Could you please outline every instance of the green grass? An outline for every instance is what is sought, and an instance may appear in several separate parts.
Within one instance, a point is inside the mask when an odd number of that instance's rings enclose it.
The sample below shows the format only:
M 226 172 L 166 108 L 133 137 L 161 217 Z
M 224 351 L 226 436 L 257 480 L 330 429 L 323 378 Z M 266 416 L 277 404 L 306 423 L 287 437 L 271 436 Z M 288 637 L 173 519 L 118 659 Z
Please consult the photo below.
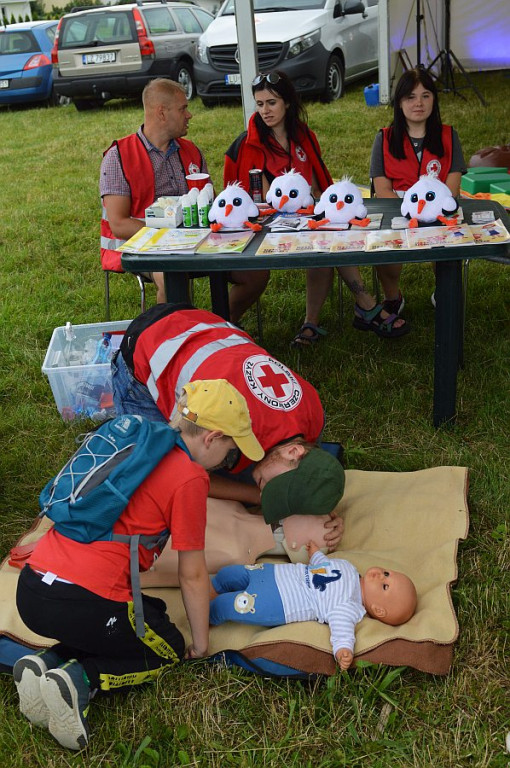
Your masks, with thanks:
M 317 348 L 298 355 L 288 344 L 304 316 L 304 275 L 297 271 L 274 272 L 263 300 L 265 346 L 316 385 L 327 408 L 327 437 L 344 443 L 349 467 L 368 470 L 407 471 L 448 464 L 469 466 L 470 534 L 458 553 L 459 578 L 452 595 L 461 628 L 450 675 L 436 678 L 413 670 L 370 667 L 309 684 L 265 679 L 197 664 L 183 666 L 153 687 L 121 697 L 93 701 L 90 718 L 93 735 L 85 755 L 66 754 L 47 734 L 34 729 L 19 715 L 12 677 L 0 677 L 0 764 L 16 768 L 38 766 L 284 766 L 334 768 L 338 766 L 453 767 L 499 768 L 509 764 L 503 745 L 508 725 L 508 681 L 509 449 L 510 270 L 500 265 L 476 261 L 470 265 L 464 370 L 458 376 L 458 419 L 454 428 L 437 430 L 431 426 L 434 314 L 430 301 L 434 275 L 428 265 L 407 267 L 402 279 L 412 334 L 393 344 L 351 328 L 352 300 L 345 294 L 343 323 L 340 327 L 336 306 L 326 303 L 322 322 L 330 332 Z M 1 501 L 0 555 L 4 556 L 36 514 L 39 489 L 69 455 L 84 424 L 66 425 L 60 418 L 41 366 L 53 328 L 66 323 L 94 323 L 104 318 L 104 289 L 98 251 L 99 206 L 98 175 L 101 154 L 113 139 L 135 130 L 143 116 L 138 103 L 116 102 L 97 112 L 78 114 L 74 108 L 0 110 L 0 210 L 2 214 L 0 292 Z M 370 147 L 376 130 L 390 121 L 389 107 L 366 108 L 362 92 L 366 81 L 348 90 L 345 98 L 331 105 L 307 104 L 311 126 L 319 135 L 325 159 L 335 177 L 350 173 L 358 183 L 367 183 Z M 473 75 L 489 104 L 485 110 L 470 90 L 467 103 L 452 95 L 441 96 L 442 118 L 457 127 L 467 160 L 479 148 L 508 141 L 509 73 Z M 190 134 L 206 153 L 216 189 L 221 189 L 223 152 L 243 126 L 239 105 L 207 110 L 195 99 Z M 125 320 L 138 313 L 138 287 L 130 276 L 112 276 L 112 317 Z M 196 303 L 208 307 L 207 281 L 197 281 Z M 255 314 L 247 314 L 246 326 L 255 333 Z

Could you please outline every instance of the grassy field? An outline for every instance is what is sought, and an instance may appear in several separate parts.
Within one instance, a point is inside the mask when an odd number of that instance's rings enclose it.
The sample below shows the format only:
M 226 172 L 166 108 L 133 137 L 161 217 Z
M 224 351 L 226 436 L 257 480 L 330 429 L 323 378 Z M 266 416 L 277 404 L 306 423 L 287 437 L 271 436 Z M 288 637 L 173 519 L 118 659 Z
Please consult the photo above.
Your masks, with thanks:
M 63 752 L 46 733 L 35 730 L 19 715 L 12 677 L 0 676 L 0 764 L 14 768 L 38 766 L 285 766 L 327 768 L 362 766 L 503 768 L 509 764 L 503 741 L 509 728 L 508 601 L 509 535 L 509 446 L 510 270 L 500 265 L 475 260 L 470 266 L 464 370 L 459 373 L 457 425 L 436 431 L 431 425 L 434 313 L 430 300 L 434 277 L 429 265 L 407 267 L 402 280 L 412 333 L 395 344 L 351 328 L 352 302 L 348 295 L 341 326 L 335 306 L 326 305 L 322 322 L 330 333 L 317 347 L 299 355 L 288 346 L 304 314 L 304 276 L 298 272 L 274 272 L 263 300 L 265 347 L 316 384 L 328 415 L 326 438 L 344 443 L 348 468 L 406 472 L 440 465 L 469 466 L 470 535 L 458 552 L 459 578 L 452 595 L 461 630 L 450 675 L 436 678 L 413 670 L 369 667 L 309 684 L 260 678 L 199 664 L 185 665 L 153 687 L 122 697 L 93 701 L 90 718 L 93 735 L 87 752 L 77 755 Z M 101 154 L 113 139 L 134 131 L 143 117 L 139 103 L 111 103 L 99 112 L 79 113 L 73 108 L 0 110 L 0 209 L 2 213 L 0 291 L 1 501 L 0 555 L 4 556 L 36 515 L 38 491 L 74 449 L 74 439 L 85 425 L 62 422 L 41 366 L 53 328 L 67 323 L 92 323 L 104 320 L 104 288 L 98 249 L 99 208 L 98 175 Z M 335 177 L 350 173 L 358 183 L 367 183 L 370 147 L 376 130 L 391 120 L 390 108 L 364 106 L 363 81 L 333 105 L 307 104 L 311 127 L 318 133 L 326 162 Z M 489 106 L 483 108 L 472 91 L 466 91 L 467 103 L 451 94 L 441 96 L 442 119 L 458 128 L 467 161 L 481 147 L 508 142 L 509 72 L 473 75 Z M 217 190 L 221 187 L 223 152 L 243 126 L 239 105 L 207 110 L 195 99 L 190 135 L 204 149 Z M 112 318 L 129 319 L 138 313 L 138 288 L 131 276 L 112 276 Z M 207 281 L 198 281 L 196 304 L 208 307 Z M 247 330 L 256 332 L 255 314 L 246 315 Z

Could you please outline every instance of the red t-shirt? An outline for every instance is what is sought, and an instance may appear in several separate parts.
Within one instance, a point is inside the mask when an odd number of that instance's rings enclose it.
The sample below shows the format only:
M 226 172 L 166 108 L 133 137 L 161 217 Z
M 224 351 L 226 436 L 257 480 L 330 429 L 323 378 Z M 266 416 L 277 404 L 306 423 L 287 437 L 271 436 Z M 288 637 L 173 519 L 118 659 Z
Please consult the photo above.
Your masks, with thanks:
M 114 532 L 118 534 L 159 534 L 166 529 L 172 533 L 168 544 L 173 550 L 186 551 L 203 550 L 205 545 L 206 502 L 209 489 L 209 477 L 206 471 L 179 448 L 174 448 L 162 460 L 135 492 L 126 508 L 114 526 Z M 51 529 L 38 543 L 29 561 L 30 566 L 38 571 L 45 572 L 49 571 L 102 597 L 118 601 L 131 600 L 129 545 L 119 542 L 104 542 L 80 543 L 66 537 Z M 150 551 L 139 547 L 140 572 L 149 570 L 159 552 L 156 548 Z

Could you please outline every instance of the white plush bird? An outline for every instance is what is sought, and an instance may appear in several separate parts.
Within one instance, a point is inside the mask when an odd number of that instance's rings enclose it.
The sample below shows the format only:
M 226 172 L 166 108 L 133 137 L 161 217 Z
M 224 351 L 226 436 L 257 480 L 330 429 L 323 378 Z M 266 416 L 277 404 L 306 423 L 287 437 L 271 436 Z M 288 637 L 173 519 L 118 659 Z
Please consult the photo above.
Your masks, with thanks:
M 428 175 L 423 177 L 405 192 L 401 208 L 402 215 L 410 219 L 409 226 L 416 227 L 421 223 L 430 224 L 438 220 L 446 224 L 456 224 L 455 220 L 448 220 L 444 217 L 453 215 L 458 210 L 458 204 L 447 185 L 434 176 Z
M 280 176 L 275 178 L 270 186 L 266 196 L 266 202 L 270 204 L 276 211 L 283 213 L 312 212 L 314 202 L 311 192 L 311 187 L 308 181 L 299 173 L 292 169 L 290 171 Z
M 261 226 L 248 220 L 251 218 L 258 217 L 259 213 L 258 208 L 248 193 L 237 182 L 229 184 L 214 200 L 208 215 L 209 222 L 211 222 L 211 230 L 216 232 L 223 228 L 237 229 L 242 228 L 249 228 L 257 231 L 261 229 Z
M 308 222 L 309 228 L 313 229 L 330 224 L 342 224 L 355 223 L 361 226 L 366 226 L 369 222 L 367 215 L 367 209 L 363 202 L 361 191 L 350 179 L 345 178 L 340 181 L 332 184 L 323 192 L 314 210 L 314 214 L 324 214 L 324 218 Z

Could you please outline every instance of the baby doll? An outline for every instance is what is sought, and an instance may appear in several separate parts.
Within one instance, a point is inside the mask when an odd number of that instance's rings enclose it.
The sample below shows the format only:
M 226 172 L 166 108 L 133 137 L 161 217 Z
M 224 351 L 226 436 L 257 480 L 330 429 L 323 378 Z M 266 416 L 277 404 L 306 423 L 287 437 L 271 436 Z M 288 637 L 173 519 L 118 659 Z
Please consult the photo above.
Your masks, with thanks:
M 274 627 L 297 621 L 316 621 L 329 624 L 333 655 L 343 671 L 352 665 L 355 639 L 355 626 L 366 614 L 386 624 L 399 625 L 409 620 L 416 610 L 417 598 L 415 587 L 411 580 L 402 573 L 376 566 L 370 568 L 361 577 L 355 567 L 346 560 L 331 559 L 320 551 L 314 541 L 308 543 L 309 564 L 273 564 L 262 563 L 249 566 L 235 565 L 222 568 L 211 580 L 210 624 L 216 625 L 229 621 Z

